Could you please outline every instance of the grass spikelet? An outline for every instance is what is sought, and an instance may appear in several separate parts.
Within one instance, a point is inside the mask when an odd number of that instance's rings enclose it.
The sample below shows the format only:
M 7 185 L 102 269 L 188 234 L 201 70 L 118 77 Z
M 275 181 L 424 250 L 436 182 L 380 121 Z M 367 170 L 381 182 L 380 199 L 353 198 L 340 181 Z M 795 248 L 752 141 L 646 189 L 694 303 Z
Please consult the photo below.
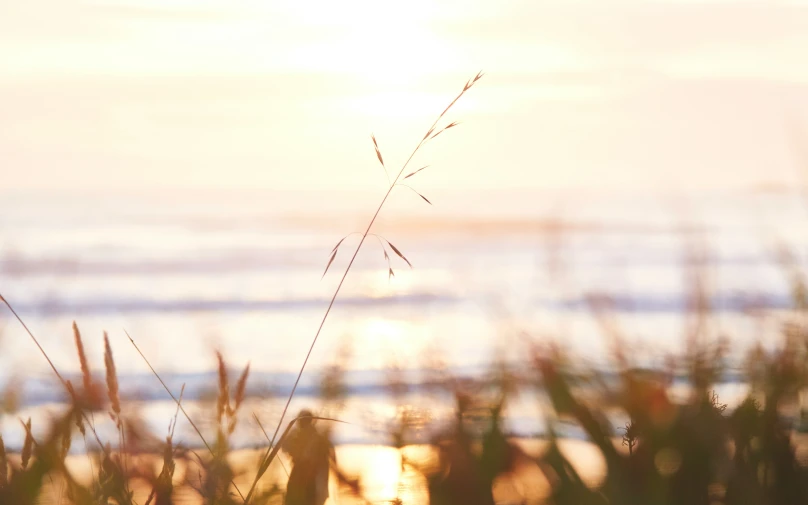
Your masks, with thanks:
M 26 432 L 23 447 L 21 453 L 21 466 L 23 470 L 26 469 L 30 460 L 33 450 L 34 441 L 31 430 L 31 418 L 29 417 L 27 422 L 24 423 L 20 420 Z
M 122 475 L 126 473 L 121 465 L 125 464 L 124 454 L 126 447 L 126 443 L 125 432 L 121 412 L 119 393 L 119 385 L 113 356 L 107 332 L 104 332 L 104 344 L 105 348 L 104 357 L 106 372 L 106 379 L 111 411 L 110 416 L 115 423 L 119 433 L 119 443 L 120 451 L 119 462 L 115 463 L 113 459 L 108 457 L 111 451 L 107 450 L 105 456 L 109 458 L 109 463 L 115 475 Z M 122 491 L 125 495 L 129 493 L 128 487 L 128 483 L 124 481 Z
M 0 489 L 6 486 L 8 482 L 8 465 L 4 442 L 1 434 L 0 437 Z
M 381 152 L 380 152 L 377 141 L 375 138 L 375 135 L 372 134 L 371 136 L 374 146 L 377 157 L 380 163 L 383 167 L 385 167 Z
M 412 191 L 426 202 L 431 205 L 432 205 L 431 201 L 428 199 L 422 194 L 409 185 L 402 183 L 397 183 L 397 185 L 405 187 L 411 190 Z
M 347 234 L 346 236 L 339 240 L 337 244 L 334 247 L 331 252 L 332 254 L 337 251 L 339 247 L 342 243 L 348 236 Z
M 375 135 L 372 134 L 371 136 L 374 146 L 377 157 L 385 172 L 386 178 L 387 176 L 388 183 L 390 183 L 389 174 L 384 163 L 382 155 L 378 146 L 377 139 L 376 141 Z
M 250 364 L 248 363 L 238 380 L 234 397 L 234 404 L 232 410 L 228 404 L 228 414 L 229 418 L 228 433 L 233 434 L 235 430 L 238 419 L 237 412 L 245 396 L 246 390 L 246 383 L 250 368 Z
M 218 364 L 219 391 L 217 405 L 217 418 L 220 420 L 227 411 L 228 415 L 231 411 L 229 397 L 229 387 L 226 366 L 221 354 L 218 350 L 216 353 Z
M 72 327 L 74 335 L 74 339 L 76 348 L 77 349 L 85 394 L 90 394 L 92 390 L 92 377 L 82 341 L 80 332 L 75 321 L 74 320 Z
M 388 244 L 395 253 L 397 255 L 407 263 L 410 268 L 412 268 L 412 264 L 410 262 L 401 252 L 398 248 L 397 248 L 390 242 L 385 239 L 386 240 Z
M 112 352 L 107 333 L 104 331 L 104 339 L 105 351 L 104 358 L 106 370 L 106 379 L 109 399 L 111 408 L 116 417 L 119 417 L 121 412 L 119 396 L 119 390 L 117 376 Z
M 449 124 L 440 130 L 433 134 L 430 138 L 430 140 L 435 138 L 443 132 L 458 125 L 459 123 L 455 121 Z
M 426 165 L 412 172 L 403 178 L 404 179 L 406 179 L 415 175 L 419 172 L 429 167 L 429 165 Z
M 236 390 L 234 398 L 234 412 L 237 411 L 243 400 L 245 396 L 246 392 L 246 384 L 250 369 L 250 363 L 248 363 L 240 376 L 236 386 Z
M 340 246 L 348 236 L 353 235 L 353 232 L 341 238 L 334 247 L 329 254 L 330 254 L 329 260 L 321 278 L 322 279 L 328 271 L 331 265 L 335 259 L 338 252 Z M 359 232 L 354 232 L 357 233 Z
M 334 260 L 337 254 L 338 250 L 336 247 L 332 252 L 331 252 L 329 260 L 321 278 L 325 278 L 324 277 Z

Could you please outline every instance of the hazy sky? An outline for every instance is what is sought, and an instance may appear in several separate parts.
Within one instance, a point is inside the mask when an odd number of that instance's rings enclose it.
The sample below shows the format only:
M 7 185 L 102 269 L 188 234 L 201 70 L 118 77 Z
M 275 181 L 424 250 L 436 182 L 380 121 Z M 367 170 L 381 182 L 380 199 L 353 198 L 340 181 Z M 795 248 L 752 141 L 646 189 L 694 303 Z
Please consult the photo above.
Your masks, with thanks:
M 511 187 L 596 186 L 683 187 L 796 181 L 797 170 L 787 124 L 799 116 L 808 123 L 808 1 L 623 1 L 589 0 L 464 1 L 144 0 L 0 0 L 0 188 L 207 186 L 258 187 L 377 187 L 385 181 L 369 140 L 374 131 L 390 166 L 400 163 L 435 116 L 471 76 L 483 69 L 487 74 L 449 117 L 464 124 L 430 144 L 415 163 L 433 165 L 418 184 L 429 186 Z

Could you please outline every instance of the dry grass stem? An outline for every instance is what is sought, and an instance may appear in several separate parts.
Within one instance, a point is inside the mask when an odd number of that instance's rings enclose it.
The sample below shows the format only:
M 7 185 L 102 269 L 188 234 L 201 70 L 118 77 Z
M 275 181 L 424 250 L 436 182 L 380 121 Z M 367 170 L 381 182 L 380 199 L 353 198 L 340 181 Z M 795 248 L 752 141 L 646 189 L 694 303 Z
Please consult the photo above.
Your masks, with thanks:
M 467 82 L 462 91 L 458 94 L 435 120 L 423 137 L 413 150 L 394 178 L 369 222 L 330 300 L 299 371 L 282 412 L 271 441 L 274 442 L 282 425 L 289 406 L 299 383 L 300 379 L 330 312 L 348 274 L 360 250 L 371 230 L 378 216 L 396 185 L 398 184 L 404 172 L 415 155 L 427 141 L 441 119 L 464 94 L 482 77 L 483 73 L 479 72 L 475 77 Z M 245 501 L 249 502 L 256 486 L 268 466 L 273 449 L 268 449 L 265 455 L 264 460 L 252 484 Z M 340 244 L 338 244 L 331 254 L 326 271 L 335 258 Z M 383 165 L 383 160 L 374 136 L 372 136 L 378 154 L 379 160 Z M 393 275 L 392 268 L 388 272 Z

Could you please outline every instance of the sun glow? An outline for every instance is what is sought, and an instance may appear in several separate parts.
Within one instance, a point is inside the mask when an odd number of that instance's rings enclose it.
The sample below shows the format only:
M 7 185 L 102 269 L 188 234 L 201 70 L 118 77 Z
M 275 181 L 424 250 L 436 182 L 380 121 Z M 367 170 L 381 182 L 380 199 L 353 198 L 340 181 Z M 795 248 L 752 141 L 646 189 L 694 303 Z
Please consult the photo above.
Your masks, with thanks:
M 325 2 L 306 12 L 306 22 L 318 26 L 336 27 L 335 37 L 293 49 L 288 56 L 293 65 L 301 65 L 310 70 L 348 73 L 356 77 L 359 84 L 393 91 L 407 88 L 440 70 L 445 70 L 448 62 L 456 61 L 458 56 L 446 40 L 442 39 L 432 27 L 434 22 L 427 4 L 415 10 L 410 3 L 384 3 L 360 1 L 354 1 L 347 4 Z M 317 12 L 312 18 L 311 11 Z
M 359 0 L 341 4 L 323 3 L 322 8 L 318 6 L 313 17 L 308 9 L 303 21 L 316 31 L 318 26 L 333 31 L 333 36 L 311 40 L 291 49 L 284 55 L 287 65 L 306 72 L 327 72 L 348 77 L 354 84 L 354 92 L 334 104 L 340 113 L 361 114 L 378 118 L 419 118 L 432 115 L 446 105 L 447 94 L 434 94 L 423 91 L 429 79 L 443 72 L 458 70 L 462 64 L 462 52 L 436 29 L 435 11 L 429 3 L 414 8 L 409 4 L 367 2 Z
M 400 344 L 404 339 L 406 335 L 406 331 L 400 323 L 386 319 L 370 319 L 364 324 L 363 334 L 366 339 L 377 341 L 381 340 L 390 343 Z
M 397 361 L 404 362 L 418 359 L 423 349 L 427 336 L 424 328 L 406 321 L 375 317 L 361 321 L 356 333 L 357 339 L 357 345 L 356 350 L 358 354 L 354 359 L 380 367 L 388 365 L 392 351 L 395 355 Z

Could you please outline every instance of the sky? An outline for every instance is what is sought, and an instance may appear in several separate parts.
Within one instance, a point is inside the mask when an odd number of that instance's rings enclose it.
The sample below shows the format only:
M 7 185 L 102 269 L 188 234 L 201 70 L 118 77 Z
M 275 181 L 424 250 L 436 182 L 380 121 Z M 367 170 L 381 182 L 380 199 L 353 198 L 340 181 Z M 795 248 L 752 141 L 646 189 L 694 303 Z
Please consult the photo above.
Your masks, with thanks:
M 480 69 L 485 75 L 445 118 L 462 124 L 424 146 L 412 166 L 431 165 L 419 182 L 423 188 L 528 188 L 576 187 L 663 188 L 740 187 L 800 182 L 800 148 L 808 143 L 808 1 L 582 0 L 423 1 L 203 0 L 0 0 L 0 190 L 155 188 L 377 188 L 386 184 L 369 136 L 375 134 L 388 167 L 395 173 L 440 111 Z

